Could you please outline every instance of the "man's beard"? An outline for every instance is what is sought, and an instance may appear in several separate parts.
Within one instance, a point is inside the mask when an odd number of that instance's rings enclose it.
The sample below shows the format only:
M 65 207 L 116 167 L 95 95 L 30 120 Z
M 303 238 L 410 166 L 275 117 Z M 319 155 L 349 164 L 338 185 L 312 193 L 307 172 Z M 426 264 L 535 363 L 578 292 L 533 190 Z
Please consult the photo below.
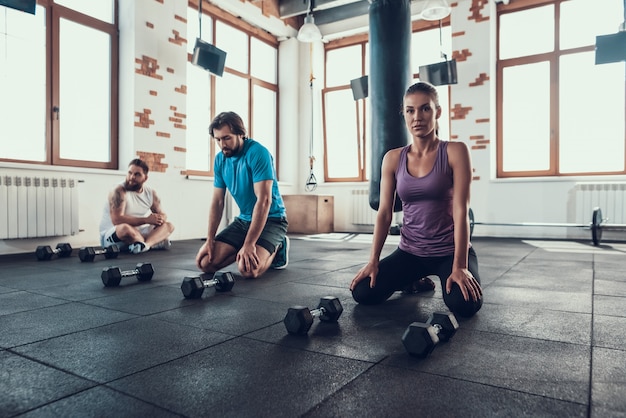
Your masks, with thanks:
M 128 191 L 137 191 L 141 189 L 141 185 L 136 183 L 133 184 L 129 184 L 129 182 L 127 180 L 124 184 L 124 188 Z

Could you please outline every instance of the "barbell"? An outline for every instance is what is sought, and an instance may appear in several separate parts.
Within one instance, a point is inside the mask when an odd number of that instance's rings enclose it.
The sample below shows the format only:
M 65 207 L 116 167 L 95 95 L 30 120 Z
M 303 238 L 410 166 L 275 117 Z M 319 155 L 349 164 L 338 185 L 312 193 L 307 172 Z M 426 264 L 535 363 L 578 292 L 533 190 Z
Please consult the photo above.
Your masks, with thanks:
M 602 217 L 602 213 L 601 208 L 597 207 L 593 209 L 591 222 L 588 224 L 562 223 L 536 223 L 532 222 L 512 223 L 499 223 L 479 222 L 475 221 L 473 210 L 469 208 L 470 234 L 470 238 L 472 237 L 475 224 L 476 225 L 503 226 L 524 226 L 547 227 L 566 227 L 590 229 L 591 233 L 592 241 L 595 246 L 599 246 L 602 238 L 603 230 L 613 230 L 615 231 L 626 230 L 626 224 L 609 224 Z

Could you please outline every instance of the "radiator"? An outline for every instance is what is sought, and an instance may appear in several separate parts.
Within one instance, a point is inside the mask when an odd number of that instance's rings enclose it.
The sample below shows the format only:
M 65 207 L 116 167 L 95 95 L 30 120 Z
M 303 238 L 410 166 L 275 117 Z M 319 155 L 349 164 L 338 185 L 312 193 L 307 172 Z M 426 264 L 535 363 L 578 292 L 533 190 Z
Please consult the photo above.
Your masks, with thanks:
M 352 225 L 363 225 L 374 226 L 376 218 L 377 212 L 370 207 L 369 200 L 369 189 L 355 189 L 351 191 L 352 219 Z
M 602 212 L 602 217 L 606 220 L 607 224 L 626 224 L 626 183 L 577 183 L 575 187 L 576 222 L 582 224 L 589 224 L 592 220 L 592 212 L 595 207 L 599 207 Z
M 0 239 L 11 239 L 75 235 L 79 232 L 78 191 L 76 185 L 77 181 L 73 179 L 11 176 L 1 176 L 0 181 Z

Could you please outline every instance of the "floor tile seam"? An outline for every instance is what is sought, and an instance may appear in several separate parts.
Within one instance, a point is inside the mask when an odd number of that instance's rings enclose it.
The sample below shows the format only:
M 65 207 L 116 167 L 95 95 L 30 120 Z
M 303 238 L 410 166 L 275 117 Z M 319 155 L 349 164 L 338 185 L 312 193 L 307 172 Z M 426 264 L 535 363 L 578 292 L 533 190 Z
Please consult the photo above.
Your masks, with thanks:
M 623 315 L 608 315 L 610 314 L 596 312 L 595 314 L 594 312 L 594 316 L 611 318 L 626 319 L 626 313 Z
M 306 267 L 307 268 L 305 269 L 314 271 L 317 273 L 318 271 L 320 276 L 321 275 L 327 273 L 335 272 L 341 270 L 345 268 L 350 268 L 350 266 L 348 267 L 344 267 L 336 269 L 321 268 L 310 267 Z M 308 261 L 313 259 L 305 259 L 307 260 L 290 261 L 289 266 L 298 268 L 303 270 L 306 268 L 298 265 L 298 263 L 299 263 Z M 288 271 L 289 267 L 287 267 Z
M 291 345 L 287 344 L 283 344 L 279 342 L 273 342 L 263 339 L 252 336 L 256 331 L 269 327 L 270 326 L 262 328 L 247 333 L 237 337 L 238 338 L 246 339 L 251 341 L 264 343 L 280 347 L 298 351 L 311 353 L 321 355 L 328 357 L 344 360 L 354 361 L 362 363 L 369 364 L 372 366 L 379 364 L 389 356 L 383 356 L 380 360 L 376 361 L 365 360 L 349 357 L 339 355 L 310 349 L 295 347 Z M 300 336 L 294 336 L 296 338 Z
M 520 259 L 519 259 L 508 268 L 504 271 L 499 274 L 493 281 L 491 281 L 485 286 L 482 286 L 482 283 L 480 285 L 484 288 L 490 287 L 490 286 L 495 284 L 497 281 L 501 279 L 515 267 L 517 266 L 530 255 L 528 254 L 527 254 Z M 480 268 L 480 257 L 479 259 L 479 270 Z M 531 253 L 537 250 L 535 248 Z
M 500 332 L 491 330 L 487 330 L 475 328 L 464 328 L 458 331 L 467 332 L 474 332 L 485 333 L 494 335 L 498 335 L 517 338 L 528 340 L 537 341 L 541 341 L 549 343 L 553 343 L 564 344 L 585 348 L 589 348 L 590 344 L 556 340 L 543 338 L 539 338 L 531 337 L 526 335 L 522 335 Z
M 603 293 L 597 293 L 595 292 L 591 295 L 596 296 L 601 296 L 616 299 L 626 299 L 626 294 L 624 295 L 619 295 Z
M 281 301 L 260 298 L 260 297 L 251 296 L 246 294 L 242 294 L 234 295 L 230 296 L 233 297 L 250 300 L 261 302 L 267 302 L 275 304 L 279 304 L 287 310 L 289 307 L 297 305 L 296 303 L 292 303 L 287 305 Z M 327 288 L 330 286 L 325 285 L 321 285 L 305 283 L 291 282 L 282 282 L 276 286 L 283 286 L 288 283 L 304 285 L 311 286 L 315 286 L 323 288 Z M 337 287 L 333 287 L 333 289 L 341 289 L 343 288 Z M 327 296 L 336 296 L 334 295 L 328 294 Z M 316 306 L 318 302 L 314 302 Z M 339 297 L 341 301 L 341 297 L 337 296 Z
M 55 370 L 87 382 L 93 385 L 83 390 L 90 389 L 94 387 L 102 385 L 103 383 L 97 381 L 87 377 L 78 374 L 70 370 L 67 370 L 53 364 L 47 362 L 35 357 L 30 356 L 26 354 L 15 351 L 11 348 L 5 350 L 12 354 Z M 21 347 L 20 345 L 15 347 Z
M 347 283 L 345 285 L 331 284 L 326 283 L 322 286 L 326 287 L 336 289 L 350 290 L 348 286 L 349 282 L 345 282 Z M 291 283 L 305 285 L 320 286 L 319 284 L 307 282 L 305 281 L 293 281 L 288 283 Z
M 55 403 L 72 397 L 88 391 L 98 387 L 105 387 L 101 384 L 97 384 L 94 386 L 88 387 L 77 391 L 72 393 L 70 393 L 58 398 L 55 398 L 42 404 L 36 406 L 19 412 L 20 413 L 14 416 L 22 416 L 25 414 L 36 411 L 47 406 L 51 405 Z
M 592 317 L 592 312 L 586 312 L 566 310 L 554 309 L 547 308 L 541 307 L 537 307 L 537 305 L 514 305 L 489 301 L 484 301 L 483 306 L 489 305 L 502 306 L 510 308 L 522 308 L 527 310 L 532 309 L 536 311 L 559 313 L 560 314 L 571 314 L 588 315 Z
M 27 346 L 33 344 L 41 343 L 46 341 L 64 337 L 85 332 L 94 330 L 108 326 L 119 324 L 125 322 L 142 318 L 142 316 L 135 315 L 134 317 L 122 319 L 118 321 L 111 322 L 95 326 L 61 334 L 55 335 L 54 336 L 21 344 L 9 347 L 5 347 L 6 350 L 8 350 Z M 117 310 L 113 312 L 118 312 Z
M 339 394 L 347 388 L 351 384 L 356 380 L 361 377 L 368 372 L 377 365 L 381 362 L 375 362 L 368 367 L 357 374 L 351 379 L 343 384 L 337 387 L 337 389 L 331 393 L 327 394 L 323 399 L 314 405 L 306 411 L 299 416 L 302 417 L 306 417 L 309 413 L 313 413 L 316 409 L 322 406 L 327 402 L 332 401 L 333 397 Z
M 133 394 L 116 388 L 112 386 L 110 386 L 106 383 L 99 385 L 99 386 L 113 391 L 141 402 L 153 406 L 161 411 L 165 411 L 174 415 L 179 416 L 184 416 L 180 412 L 170 409 L 146 399 L 139 397 Z
M 462 378 L 423 370 L 419 370 L 403 367 L 391 365 L 382 365 L 385 367 L 389 367 L 401 369 L 405 371 L 414 372 L 414 373 L 430 375 L 461 382 L 469 383 L 481 386 L 493 388 L 510 392 L 522 394 L 560 402 L 564 402 L 575 405 L 588 406 L 588 404 L 580 402 L 552 397 L 545 395 L 535 393 L 498 385 L 488 383 L 465 378 Z
M 504 286 L 499 284 L 494 286 L 483 286 L 483 296 L 485 293 L 484 289 L 488 289 L 496 291 L 500 289 L 509 290 L 513 290 L 526 291 L 540 294 L 553 295 L 560 296 L 558 295 L 563 295 L 568 298 L 562 300 L 571 300 L 572 296 L 593 296 L 591 289 L 587 290 L 575 291 L 575 289 L 566 289 L 558 290 L 547 288 L 532 287 L 514 286 Z M 555 300 L 555 297 L 550 297 L 551 300 Z
M 0 318 L 2 318 L 14 315 L 27 313 L 31 312 L 35 312 L 40 310 L 72 304 L 73 303 L 78 303 L 75 301 L 68 300 L 51 297 L 51 298 L 62 302 L 57 304 L 42 306 L 34 308 L 17 311 L 12 312 L 4 314 L 0 314 Z M 31 291 L 27 293 L 33 294 Z M 41 296 L 40 293 L 36 295 Z
M 101 382 L 96 382 L 100 385 L 103 385 L 109 387 L 108 385 L 115 382 L 153 369 L 181 360 L 185 358 L 199 353 L 205 350 L 212 349 L 235 339 L 240 338 L 239 336 L 235 336 L 231 334 L 227 334 L 218 332 L 217 331 L 207 330 L 208 331 L 221 334 L 226 335 L 231 338 L 226 338 L 226 339 L 207 346 L 205 346 L 196 350 L 190 351 L 176 357 L 152 365 L 115 378 L 113 379 Z
M 231 339 L 240 337 L 249 333 L 258 331 L 258 329 L 251 331 L 245 333 L 241 335 L 236 334 L 228 333 L 218 330 L 201 326 L 196 326 L 191 323 L 181 323 L 180 321 L 157 317 L 159 314 L 170 311 L 176 310 L 179 308 L 153 313 L 142 317 L 172 325 L 174 325 L 186 327 L 190 327 L 196 330 L 201 330 L 211 332 L 217 334 L 225 335 L 229 337 L 226 341 Z M 208 347 L 212 347 L 212 345 Z
M 595 255 L 592 254 L 592 279 L 591 284 L 592 288 L 591 297 L 591 317 L 590 336 L 589 359 L 588 387 L 587 400 L 588 405 L 587 410 L 587 416 L 591 418 L 591 409 L 593 398 L 593 369 L 594 347 L 595 343 L 594 338 L 595 333 L 594 326 L 596 317 L 595 312 L 595 278 L 596 274 L 595 263 Z

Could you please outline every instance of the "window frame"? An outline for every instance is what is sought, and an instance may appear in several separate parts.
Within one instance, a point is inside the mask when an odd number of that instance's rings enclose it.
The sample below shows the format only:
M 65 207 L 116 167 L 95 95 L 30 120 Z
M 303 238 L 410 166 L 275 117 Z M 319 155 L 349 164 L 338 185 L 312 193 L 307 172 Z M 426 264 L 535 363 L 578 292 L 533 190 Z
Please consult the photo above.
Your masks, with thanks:
M 248 120 L 243 120 L 249 137 L 254 138 L 253 126 L 254 110 L 253 94 L 255 85 L 273 91 L 276 95 L 276 115 L 275 126 L 279 127 L 279 90 L 278 86 L 279 76 L 278 64 L 279 60 L 279 43 L 276 37 L 237 18 L 207 2 L 203 2 L 203 12 L 202 19 L 212 19 L 212 39 L 216 40 L 216 33 L 217 21 L 230 26 L 246 34 L 247 36 L 248 59 L 247 74 L 229 67 L 227 57 L 224 69 L 224 73 L 243 78 L 247 80 L 249 97 L 248 104 Z M 277 83 L 273 84 L 251 75 L 252 69 L 251 41 L 252 37 L 271 46 L 276 48 Z M 215 143 L 209 136 L 210 143 L 209 150 L 209 171 L 190 169 L 186 169 L 184 173 L 189 176 L 210 177 L 214 176 L 213 164 L 217 150 Z M 215 94 L 217 76 L 210 73 L 210 115 L 207 130 L 210 122 L 216 115 L 225 109 L 217 110 Z M 277 175 L 279 177 L 280 139 L 280 132 L 277 128 L 275 148 L 276 152 L 274 156 Z M 199 6 L 197 0 L 188 0 L 188 9 L 194 9 L 197 13 Z M 188 53 L 188 60 L 190 63 L 192 57 Z
M 119 123 L 118 119 L 119 107 L 118 99 L 119 95 L 119 41 L 118 28 L 119 24 L 118 13 L 119 9 L 118 0 L 113 0 L 114 14 L 114 23 L 108 23 L 56 3 L 52 0 L 38 0 L 36 6 L 46 8 L 45 14 L 46 27 L 45 34 L 46 55 L 45 76 L 45 122 L 45 159 L 41 161 L 0 157 L 0 161 L 53 166 L 63 166 L 87 168 L 118 169 L 118 159 L 119 148 L 118 137 Z M 56 109 L 58 109 L 61 89 L 60 82 L 60 24 L 61 18 L 107 34 L 111 38 L 110 63 L 110 95 L 109 124 L 110 128 L 109 149 L 110 158 L 108 162 L 66 159 L 60 158 L 60 150 L 62 142 L 60 135 L 60 124 L 62 120 L 55 119 Z
M 589 45 L 564 49 L 560 49 L 560 32 L 561 4 L 569 0 L 519 0 L 508 5 L 500 3 L 496 6 L 496 114 L 496 178 L 520 178 L 592 176 L 622 175 L 626 174 L 626 152 L 624 156 L 624 170 L 607 172 L 561 172 L 559 167 L 560 123 L 560 86 L 559 82 L 560 62 L 561 58 L 568 55 L 595 51 L 595 45 Z M 507 67 L 546 62 L 550 65 L 549 75 L 550 81 L 549 119 L 550 123 L 549 156 L 549 168 L 545 170 L 523 171 L 504 171 L 504 103 L 504 72 Z M 518 57 L 500 59 L 500 34 L 501 16 L 511 13 L 524 11 L 547 5 L 553 5 L 555 22 L 554 29 L 554 46 L 553 51 Z M 626 83 L 624 83 L 624 94 L 626 98 Z M 626 125 L 626 107 L 625 105 L 624 118 Z M 624 139 L 626 145 L 626 133 Z
M 352 88 L 349 84 L 328 87 L 325 82 L 321 91 L 324 161 L 324 181 L 328 183 L 355 182 L 365 182 L 370 181 L 367 168 L 369 143 L 370 139 L 368 129 L 369 123 L 369 98 L 362 99 L 362 108 L 359 108 L 359 101 L 355 101 L 358 142 L 358 175 L 354 177 L 330 177 L 328 170 L 329 163 L 326 112 L 326 95 L 335 91 Z M 324 45 L 324 80 L 328 80 L 327 75 L 326 57 L 329 51 L 361 44 L 363 49 L 362 58 L 362 76 L 367 75 L 365 49 L 369 44 L 369 36 L 367 33 L 343 38 L 329 42 Z M 411 33 L 422 31 L 438 29 L 451 25 L 451 21 L 449 16 L 440 21 L 434 21 L 416 20 L 411 23 Z M 450 97 L 450 86 L 437 86 L 441 93 L 441 87 L 446 87 L 445 93 Z M 448 117 L 448 131 L 450 132 L 452 118 Z M 413 72 L 413 80 L 418 79 L 420 74 Z M 450 115 L 451 109 L 447 109 Z

